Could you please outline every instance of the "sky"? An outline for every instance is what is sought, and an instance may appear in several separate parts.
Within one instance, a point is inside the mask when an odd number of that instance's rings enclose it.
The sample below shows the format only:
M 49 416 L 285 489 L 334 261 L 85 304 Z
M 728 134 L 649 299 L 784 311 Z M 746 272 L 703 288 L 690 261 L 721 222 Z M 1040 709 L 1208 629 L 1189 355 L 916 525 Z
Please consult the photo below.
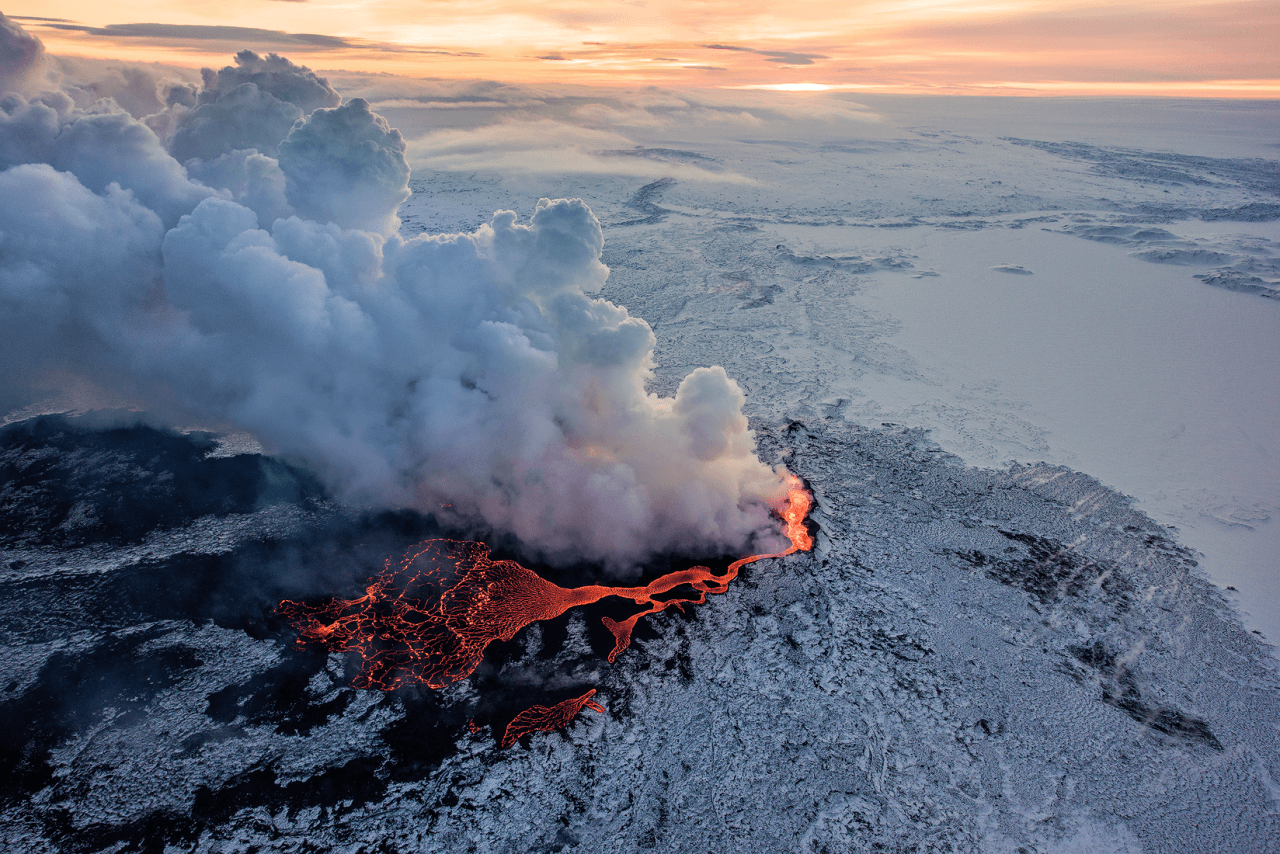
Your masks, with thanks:
M 1270 0 L 1138 0 L 1118 3 L 1093 0 L 812 0 L 791 4 L 759 0 L 547 0 L 533 4 L 502 0 L 235 0 L 209 5 L 169 0 L 122 0 L 108 4 L 76 0 L 9 0 L 0 11 L 17 19 L 54 54 L 218 68 L 240 48 L 284 53 L 313 68 L 427 77 L 593 85 L 641 85 L 972 94 L 1125 95 L 1280 98 L 1280 4 Z

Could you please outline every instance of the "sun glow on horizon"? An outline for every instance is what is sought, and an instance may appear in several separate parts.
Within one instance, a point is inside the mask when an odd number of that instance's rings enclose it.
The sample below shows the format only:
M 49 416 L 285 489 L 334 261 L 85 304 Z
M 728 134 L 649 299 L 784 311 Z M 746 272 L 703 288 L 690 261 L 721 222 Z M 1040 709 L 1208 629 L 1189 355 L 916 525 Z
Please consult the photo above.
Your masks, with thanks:
M 530 8 L 496 0 L 470 0 L 425 6 L 422 0 L 314 0 L 304 3 L 235 1 L 217 11 L 160 0 L 133 0 L 107 7 L 80 0 L 15 0 L 4 12 L 43 41 L 50 54 L 116 61 L 156 62 L 185 67 L 220 66 L 238 49 L 285 54 L 316 69 L 420 77 L 596 85 L 649 85 L 797 92 L 853 91 L 932 94 L 1113 95 L 1280 98 L 1280 78 L 1272 55 L 1280 37 L 1280 5 L 1256 0 L 1189 0 L 1171 5 L 1138 0 L 1119 7 L 1088 0 L 994 0 L 977 7 L 948 0 L 917 0 L 908 4 L 819 0 L 783 12 L 770 3 L 709 0 L 693 9 L 675 0 L 652 0 L 642 11 L 622 0 L 560 0 Z
M 724 88 L 801 92 L 818 92 L 843 89 L 849 89 L 862 88 L 855 84 L 792 83 L 784 83 L 780 84 L 750 84 Z

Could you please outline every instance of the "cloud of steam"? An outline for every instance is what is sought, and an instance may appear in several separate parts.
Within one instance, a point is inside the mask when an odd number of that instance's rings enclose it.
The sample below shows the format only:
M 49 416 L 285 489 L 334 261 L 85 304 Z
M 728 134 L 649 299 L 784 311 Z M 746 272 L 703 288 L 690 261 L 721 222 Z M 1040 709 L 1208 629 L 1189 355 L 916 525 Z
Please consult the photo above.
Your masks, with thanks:
M 343 227 L 391 234 L 400 226 L 394 211 L 411 195 L 408 189 L 409 169 L 404 158 L 405 144 L 398 131 L 391 129 L 384 118 L 372 112 L 365 101 L 356 99 L 337 109 L 315 111 L 280 144 L 279 164 L 285 179 L 286 196 L 297 212 L 308 219 L 335 223 Z
M 195 158 L 210 159 L 232 150 L 255 149 L 263 154 L 275 156 L 278 146 L 298 120 L 318 108 L 338 106 L 341 99 L 328 83 L 308 69 L 295 65 L 286 58 L 271 54 L 265 58 L 245 49 L 235 56 L 236 65 L 214 72 L 208 68 L 202 72 L 204 87 L 198 94 L 194 109 L 182 114 L 170 144 L 174 157 L 182 162 Z
M 33 74 L 44 54 L 43 44 L 35 37 L 30 35 L 15 22 L 0 13 L 0 93 L 11 91 L 23 91 L 29 79 Z
M 780 475 L 758 461 L 738 386 L 717 366 L 691 372 L 672 399 L 646 393 L 656 339 L 646 323 L 595 294 L 605 283 L 602 228 L 581 200 L 540 200 L 527 222 L 505 210 L 473 233 L 400 237 L 396 209 L 408 195 L 404 140 L 360 98 L 342 104 L 324 80 L 282 58 L 241 53 L 236 66 L 205 74 L 200 92 L 156 89 L 175 129 L 166 146 L 151 127 L 164 121 L 140 121 L 108 99 L 82 107 L 66 92 L 0 98 L 0 353 L 5 365 L 0 400 L 7 409 L 29 402 L 36 389 L 88 381 L 174 418 L 193 418 L 248 430 L 271 450 L 305 461 L 339 494 L 355 502 L 449 513 L 514 536 L 550 560 L 593 559 L 621 569 L 661 550 L 779 546 L 767 513 L 787 490 Z
M 96 193 L 105 193 L 112 184 L 131 193 L 142 204 L 159 214 L 167 225 L 176 224 L 178 218 L 213 191 L 190 180 L 180 164 L 171 157 L 153 131 L 114 106 L 113 102 L 99 102 L 87 110 L 80 110 L 66 93 L 45 93 L 28 102 L 15 92 L 0 96 L 0 168 L 27 163 L 43 163 L 74 176 L 85 187 Z M 26 201 L 11 197 L 10 204 L 26 205 Z
M 160 113 L 169 101 L 192 96 L 194 87 L 174 81 L 167 87 L 148 69 L 128 66 L 104 69 L 80 83 L 65 80 L 61 87 L 80 107 L 85 107 L 99 100 L 110 98 L 123 110 L 136 119 Z M 180 94 L 170 92 L 170 88 L 177 89 Z

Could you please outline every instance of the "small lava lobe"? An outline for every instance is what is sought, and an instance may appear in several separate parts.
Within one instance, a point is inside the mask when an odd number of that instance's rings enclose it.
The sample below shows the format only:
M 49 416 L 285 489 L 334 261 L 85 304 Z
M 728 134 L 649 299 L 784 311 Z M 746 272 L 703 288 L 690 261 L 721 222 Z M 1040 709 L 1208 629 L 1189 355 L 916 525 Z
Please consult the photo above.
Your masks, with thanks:
M 508 725 L 501 742 L 503 749 L 512 746 L 520 737 L 533 731 L 553 731 L 566 726 L 585 707 L 604 714 L 605 709 L 591 698 L 596 694 L 596 689 L 591 689 L 581 696 L 565 700 L 551 707 L 533 705 L 518 714 Z

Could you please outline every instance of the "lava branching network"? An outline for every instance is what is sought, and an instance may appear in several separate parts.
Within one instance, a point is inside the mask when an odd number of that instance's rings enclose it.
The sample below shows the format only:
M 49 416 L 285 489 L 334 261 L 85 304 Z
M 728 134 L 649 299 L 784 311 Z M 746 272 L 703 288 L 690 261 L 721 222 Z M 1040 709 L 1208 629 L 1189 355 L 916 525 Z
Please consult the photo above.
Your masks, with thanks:
M 412 683 L 438 689 L 472 675 L 490 644 L 496 640 L 509 641 L 530 623 L 554 619 L 569 610 L 613 596 L 632 600 L 643 609 L 621 621 L 601 618 L 615 639 L 609 663 L 630 645 L 632 631 L 640 619 L 672 607 L 705 603 L 707 594 L 725 592 L 742 567 L 756 561 L 811 549 L 814 541 L 804 525 L 813 499 L 797 480 L 793 481 L 781 514 L 790 546 L 782 552 L 753 555 L 734 561 L 722 576 L 703 565 L 668 573 L 641 587 L 586 586 L 563 589 L 513 560 L 493 560 L 486 544 L 435 538 L 413 546 L 396 562 L 389 557 L 383 571 L 370 582 L 363 597 L 352 600 L 336 598 L 316 605 L 284 600 L 277 612 L 300 630 L 299 644 L 314 640 L 331 650 L 354 650 L 362 661 L 354 686 L 389 690 Z M 586 706 L 603 713 L 592 691 L 549 708 L 535 704 L 512 719 L 501 742 L 506 748 L 527 732 L 562 728 Z M 679 597 L 681 587 L 693 590 L 688 598 Z

